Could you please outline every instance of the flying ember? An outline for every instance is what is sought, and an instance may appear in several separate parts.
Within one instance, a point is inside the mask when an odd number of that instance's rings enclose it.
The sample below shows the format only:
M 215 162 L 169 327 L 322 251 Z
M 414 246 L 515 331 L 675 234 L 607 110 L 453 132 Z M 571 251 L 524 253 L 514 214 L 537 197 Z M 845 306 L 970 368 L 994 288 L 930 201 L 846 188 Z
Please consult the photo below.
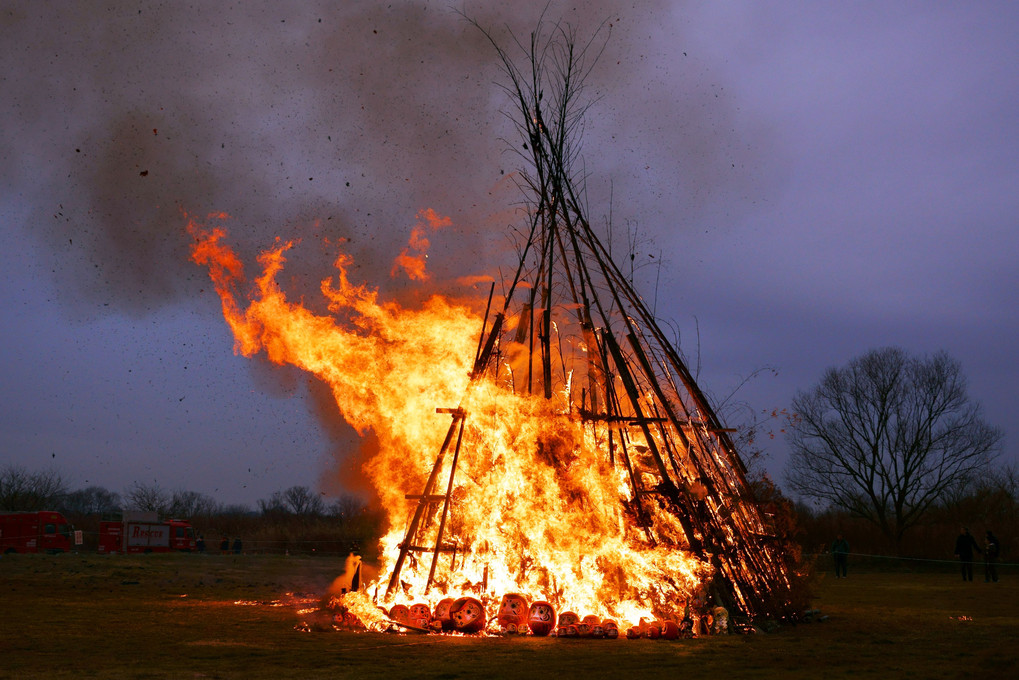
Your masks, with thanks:
M 239 353 L 299 367 L 327 383 L 344 418 L 361 434 L 373 433 L 380 446 L 363 467 L 389 516 L 377 582 L 361 584 L 347 604 L 364 620 L 383 618 L 375 604 L 388 608 L 385 617 L 422 630 L 436 627 L 471 632 L 495 626 L 548 634 L 558 614 L 571 614 L 563 628 L 619 632 L 616 622 L 677 618 L 695 602 L 713 601 L 746 620 L 781 615 L 791 604 L 791 565 L 754 499 L 734 445 L 687 368 L 586 218 L 570 168 L 580 109 L 574 101 L 584 51 L 551 39 L 523 75 L 500 49 L 520 110 L 517 117 L 529 156 L 522 183 L 531 198 L 513 275 L 477 299 L 456 299 L 435 293 L 413 308 L 385 299 L 367 283 L 351 281 L 351 257 L 341 252 L 320 287 L 326 315 L 289 298 L 280 281 L 292 243 L 281 241 L 259 257 L 260 271 L 250 283 L 229 243 L 225 214 L 189 223 L 193 260 L 209 269 Z M 430 280 L 424 262 L 428 231 L 449 225 L 449 219 L 425 209 L 392 268 L 424 286 Z

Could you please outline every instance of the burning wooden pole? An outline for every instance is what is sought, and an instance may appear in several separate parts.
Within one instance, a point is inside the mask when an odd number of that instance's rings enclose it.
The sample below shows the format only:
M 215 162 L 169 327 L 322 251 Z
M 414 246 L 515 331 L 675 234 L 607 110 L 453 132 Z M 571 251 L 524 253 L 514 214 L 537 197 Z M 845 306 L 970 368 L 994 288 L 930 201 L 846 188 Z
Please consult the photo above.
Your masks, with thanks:
M 524 50 L 528 68 L 523 71 L 487 31 L 511 84 L 505 87 L 517 109 L 515 118 L 529 170 L 523 172 L 523 184 L 530 197 L 530 228 L 513 281 L 487 338 L 483 329 L 471 382 L 472 386 L 491 367 L 496 343 L 510 343 L 514 336 L 502 337 L 502 327 L 508 315 L 516 319 L 516 340 L 526 340 L 525 393 L 533 392 L 532 375 L 540 376 L 540 398 L 565 402 L 559 409 L 567 417 L 577 418 L 595 433 L 603 426 L 609 465 L 623 464 L 629 487 L 629 501 L 650 549 L 660 545 L 688 551 L 715 567 L 714 589 L 723 603 L 753 619 L 781 615 L 792 603 L 793 578 L 789 561 L 769 536 L 769 529 L 752 497 L 745 469 L 718 417 L 646 306 L 593 230 L 583 208 L 583 184 L 574 180 L 573 164 L 578 158 L 581 120 L 588 105 L 582 97 L 584 79 L 598 57 L 598 43 L 577 44 L 575 32 L 558 23 L 545 35 L 540 25 Z M 455 417 L 447 436 L 419 501 L 388 585 L 393 591 L 405 557 L 420 526 L 445 452 L 456 428 L 462 434 L 467 416 Z M 426 589 L 433 583 L 453 487 L 456 459 L 454 454 L 440 520 Z M 576 330 L 585 357 L 577 362 L 563 342 Z M 579 403 L 574 403 L 573 379 L 577 373 L 586 378 Z M 525 301 L 515 301 L 514 295 L 522 281 L 530 290 Z

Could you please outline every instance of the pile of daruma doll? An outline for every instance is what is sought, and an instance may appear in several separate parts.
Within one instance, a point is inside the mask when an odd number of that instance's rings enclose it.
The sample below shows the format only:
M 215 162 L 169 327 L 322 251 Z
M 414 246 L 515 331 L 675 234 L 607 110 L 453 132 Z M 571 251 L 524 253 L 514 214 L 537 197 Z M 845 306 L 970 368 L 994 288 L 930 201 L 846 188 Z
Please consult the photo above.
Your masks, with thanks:
M 500 635 L 514 635 L 553 636 L 565 638 L 583 638 L 616 639 L 620 637 L 620 628 L 614 620 L 593 615 L 581 617 L 571 611 L 562 612 L 557 616 L 554 606 L 545 601 L 528 602 L 524 594 L 504 594 L 496 618 L 489 619 L 482 601 L 472 597 L 440 599 L 433 611 L 427 604 L 395 605 L 385 612 L 390 621 L 399 626 L 424 632 L 455 632 L 465 634 L 485 633 Z M 697 634 L 724 633 L 728 626 L 728 614 L 724 608 L 716 606 L 712 616 L 693 618 L 685 615 L 681 621 L 667 620 L 649 622 L 642 619 L 639 624 L 628 628 L 625 633 L 626 638 L 675 639 L 693 637 Z

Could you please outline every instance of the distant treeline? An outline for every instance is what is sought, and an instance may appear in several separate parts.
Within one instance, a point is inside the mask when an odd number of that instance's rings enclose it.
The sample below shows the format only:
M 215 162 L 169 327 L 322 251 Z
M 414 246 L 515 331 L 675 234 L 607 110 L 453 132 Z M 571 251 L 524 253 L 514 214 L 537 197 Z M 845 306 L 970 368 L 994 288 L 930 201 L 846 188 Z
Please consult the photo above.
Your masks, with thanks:
M 346 495 L 329 500 L 302 485 L 274 492 L 266 499 L 259 499 L 254 509 L 244 505 L 220 503 L 207 494 L 186 490 L 166 490 L 154 484 L 134 483 L 121 494 L 96 485 L 71 490 L 56 471 L 31 472 L 20 466 L 0 466 L 0 511 L 58 510 L 83 534 L 82 550 L 97 549 L 100 521 L 119 519 L 124 510 L 156 512 L 161 518 L 188 519 L 203 539 L 206 552 L 219 552 L 223 539 L 241 539 L 243 551 L 304 554 L 317 553 L 336 554 L 359 553 L 370 559 L 385 525 L 385 513 L 371 508 L 358 497 Z

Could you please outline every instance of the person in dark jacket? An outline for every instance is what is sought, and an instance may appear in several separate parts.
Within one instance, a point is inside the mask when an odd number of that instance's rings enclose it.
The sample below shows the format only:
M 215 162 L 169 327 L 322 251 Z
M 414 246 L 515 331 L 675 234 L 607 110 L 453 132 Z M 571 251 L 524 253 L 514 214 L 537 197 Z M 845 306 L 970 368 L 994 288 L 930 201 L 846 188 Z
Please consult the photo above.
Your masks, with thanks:
M 1000 553 L 1000 546 L 998 540 L 989 529 L 986 533 L 986 541 L 984 550 L 985 566 L 985 582 L 998 582 L 998 575 L 996 566 Z
M 978 553 L 982 552 L 967 527 L 963 527 L 956 541 L 954 554 L 959 557 L 963 581 L 973 581 L 973 562 L 974 550 Z
M 847 574 L 848 557 L 850 549 L 848 541 L 844 538 L 842 534 L 838 534 L 831 547 L 831 551 L 834 562 L 836 578 L 845 578 Z

